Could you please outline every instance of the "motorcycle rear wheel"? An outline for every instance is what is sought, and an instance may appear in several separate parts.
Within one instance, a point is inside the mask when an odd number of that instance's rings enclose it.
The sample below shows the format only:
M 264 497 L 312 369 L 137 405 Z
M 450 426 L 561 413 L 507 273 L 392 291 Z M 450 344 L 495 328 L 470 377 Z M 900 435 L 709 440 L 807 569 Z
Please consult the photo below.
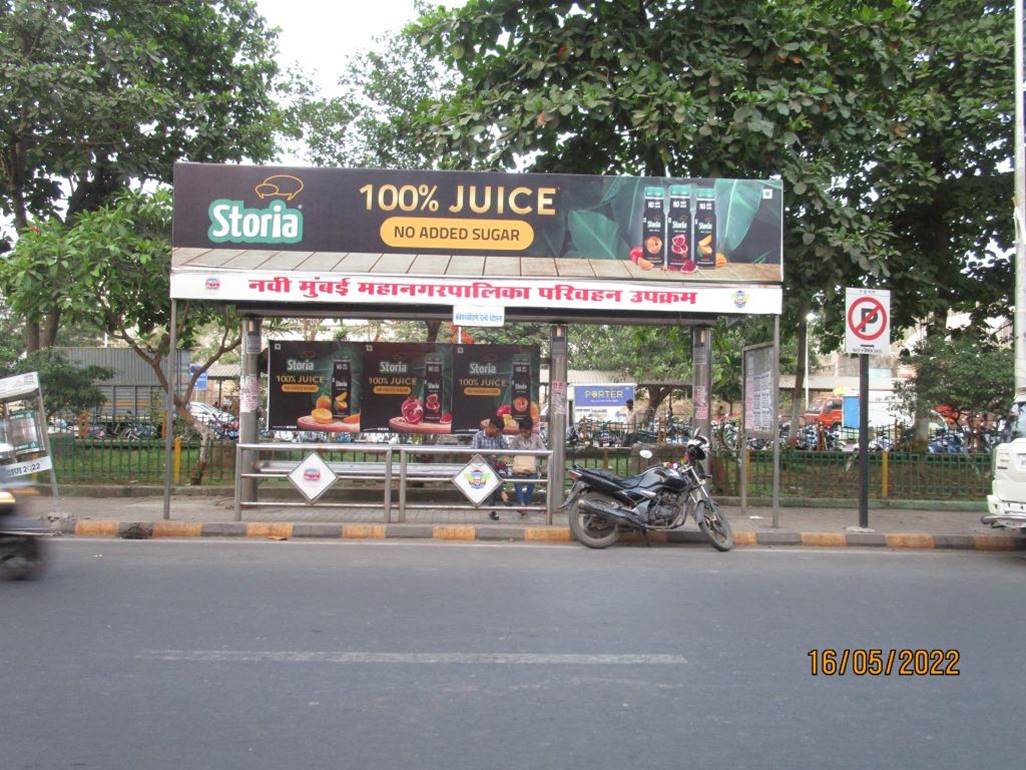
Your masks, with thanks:
M 46 562 L 44 545 L 38 537 L 12 536 L 0 539 L 0 579 L 9 580 L 24 580 L 36 578 L 44 571 Z
M 722 552 L 732 550 L 734 543 L 732 529 L 728 520 L 719 510 L 717 505 L 711 500 L 702 500 L 697 504 L 705 509 L 695 512 L 699 514 L 699 527 L 714 548 Z
M 601 517 L 579 510 L 579 499 L 571 509 L 568 516 L 571 532 L 574 538 L 589 548 L 600 549 L 613 545 L 620 538 L 620 530 L 618 526 Z M 586 495 L 592 497 L 602 497 L 599 495 Z

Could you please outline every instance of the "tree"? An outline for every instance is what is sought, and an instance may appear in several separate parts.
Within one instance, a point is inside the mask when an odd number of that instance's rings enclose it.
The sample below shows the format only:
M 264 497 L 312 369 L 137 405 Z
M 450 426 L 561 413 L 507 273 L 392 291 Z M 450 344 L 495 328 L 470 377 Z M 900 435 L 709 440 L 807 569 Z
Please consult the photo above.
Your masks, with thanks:
M 81 212 L 66 223 L 52 217 L 21 236 L 10 256 L 0 262 L 0 286 L 14 311 L 29 319 L 41 306 L 55 305 L 68 318 L 94 323 L 133 349 L 153 370 L 165 393 L 169 388 L 164 365 L 170 349 L 169 267 L 170 263 L 171 196 L 166 189 L 151 194 L 125 193 L 95 210 Z M 198 362 L 182 394 L 175 394 L 174 401 L 179 417 L 209 440 L 210 429 L 193 418 L 187 407 L 198 378 L 227 353 L 241 345 L 240 326 L 232 310 L 184 300 L 176 318 L 178 342 L 184 347 L 194 347 L 202 331 L 215 323 L 218 337 L 203 362 Z M 62 275 L 59 287 L 42 280 L 37 267 L 45 264 L 48 275 Z M 197 471 L 201 474 L 206 460 L 206 440 Z
M 910 39 L 916 12 L 906 4 L 839 3 L 834 0 L 726 3 L 704 0 L 686 4 L 653 0 L 584 4 L 565 2 L 496 0 L 473 3 L 454 11 L 434 10 L 420 19 L 419 42 L 461 74 L 454 95 L 421 119 L 432 124 L 442 155 L 458 155 L 464 165 L 581 173 L 761 177 L 780 174 L 787 188 L 783 252 L 787 253 L 784 331 L 805 332 L 805 315 L 821 304 L 840 305 L 845 285 L 885 276 L 888 262 L 896 256 L 891 231 L 874 216 L 875 193 L 848 183 L 894 135 L 889 131 L 918 49 Z M 796 388 L 801 391 L 805 360 L 795 361 Z
M 1011 402 L 1014 392 L 1012 348 L 969 329 L 951 333 L 947 339 L 934 335 L 927 336 L 914 352 L 910 362 L 915 368 L 915 376 L 909 381 L 899 384 L 896 393 L 902 411 L 906 414 L 918 414 L 942 404 L 950 406 L 959 415 L 976 415 L 989 412 L 1003 412 Z
M 111 369 L 98 366 L 84 366 L 68 361 L 66 357 L 54 350 L 40 350 L 20 357 L 0 361 L 0 378 L 35 371 L 39 374 L 47 420 L 58 413 L 74 415 L 89 411 L 99 406 L 106 400 L 96 381 L 110 379 L 114 373 Z
M 0 212 L 11 217 L 19 234 L 45 217 L 69 217 L 98 208 L 134 179 L 170 182 L 174 160 L 217 161 L 270 158 L 274 152 L 274 131 L 282 125 L 273 99 L 275 34 L 267 28 L 250 0 L 181 0 L 171 3 L 131 0 L 100 4 L 91 0 L 0 0 L 0 151 Z M 61 304 L 40 305 L 26 323 L 28 349 L 52 344 L 60 322 Z M 59 282 L 63 276 L 50 274 L 50 281 Z

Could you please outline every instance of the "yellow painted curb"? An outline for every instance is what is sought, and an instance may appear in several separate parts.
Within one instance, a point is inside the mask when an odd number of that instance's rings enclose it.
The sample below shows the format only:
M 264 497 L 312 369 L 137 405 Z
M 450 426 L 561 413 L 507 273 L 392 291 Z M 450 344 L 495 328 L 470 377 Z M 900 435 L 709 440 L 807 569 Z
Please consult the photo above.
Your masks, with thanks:
M 354 539 L 382 539 L 386 537 L 386 526 L 374 524 L 344 524 L 342 528 L 342 537 Z
M 1017 550 L 1017 545 L 1016 538 L 1005 535 L 972 535 L 975 550 Z
M 897 548 L 910 548 L 931 549 L 935 548 L 935 543 L 932 535 L 920 533 L 897 533 L 886 535 L 886 540 L 887 546 Z
M 158 521 L 153 523 L 152 537 L 201 537 L 203 522 L 167 521 Z
M 118 521 L 96 520 L 78 520 L 75 524 L 75 536 L 83 536 L 116 537 L 118 533 Z
M 830 533 L 802 532 L 800 534 L 802 545 L 808 546 L 831 547 L 843 547 L 847 545 L 844 533 Z
M 293 524 L 284 522 L 248 522 L 246 528 L 246 537 L 253 538 L 282 538 L 287 539 L 291 538 Z
M 432 537 L 436 539 L 449 540 L 474 540 L 476 536 L 476 527 L 469 525 L 437 525 L 432 528 Z
M 555 542 L 569 542 L 572 540 L 571 533 L 569 528 L 554 527 L 527 527 L 525 530 L 525 540 L 530 541 Z
M 748 546 L 757 545 L 757 540 L 756 533 L 752 531 L 742 531 L 734 533 L 734 541 L 736 545 Z

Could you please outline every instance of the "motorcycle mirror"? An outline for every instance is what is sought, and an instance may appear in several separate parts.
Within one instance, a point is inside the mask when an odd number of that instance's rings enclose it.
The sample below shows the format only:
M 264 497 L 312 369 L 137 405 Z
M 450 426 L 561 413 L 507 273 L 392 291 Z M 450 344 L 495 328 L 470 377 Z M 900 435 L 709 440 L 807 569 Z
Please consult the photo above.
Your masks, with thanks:
M 647 449 L 644 449 L 639 452 L 640 457 L 647 460 L 652 458 L 653 454 L 651 450 Z

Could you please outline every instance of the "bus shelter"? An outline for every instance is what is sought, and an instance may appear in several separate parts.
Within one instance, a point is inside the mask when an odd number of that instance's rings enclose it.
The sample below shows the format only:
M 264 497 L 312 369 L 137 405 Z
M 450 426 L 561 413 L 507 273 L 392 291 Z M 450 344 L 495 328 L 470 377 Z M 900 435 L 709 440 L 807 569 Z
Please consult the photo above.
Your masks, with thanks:
M 260 394 L 258 358 L 263 346 L 262 320 L 270 317 L 440 320 L 487 324 L 523 322 L 550 323 L 549 426 L 552 474 L 547 515 L 562 503 L 567 402 L 567 327 L 577 323 L 692 327 L 694 421 L 705 435 L 709 434 L 713 324 L 721 316 L 774 315 L 773 365 L 779 360 L 779 317 L 782 305 L 782 186 L 778 180 L 701 179 L 276 167 L 182 163 L 175 166 L 173 246 L 170 282 L 172 348 L 177 350 L 175 319 L 180 301 L 233 305 L 242 319 L 242 364 L 239 392 L 241 462 L 237 464 L 236 499 L 254 500 L 254 483 L 244 472 L 258 452 Z M 356 377 L 349 365 L 334 360 L 334 372 L 317 375 L 347 382 L 347 390 L 319 391 L 309 412 L 328 426 L 369 417 L 374 397 L 400 392 L 388 385 L 368 387 L 364 371 L 363 408 L 355 406 Z M 431 362 L 400 381 L 424 410 L 434 393 L 446 395 L 444 363 Z M 509 374 L 504 391 L 516 406 L 515 375 Z M 170 473 L 165 480 L 164 516 L 170 516 Z M 452 431 L 458 432 L 458 405 L 453 395 Z M 169 356 L 169 382 L 176 382 L 175 356 Z M 405 359 L 378 373 L 386 376 L 409 362 Z M 444 433 L 445 419 L 437 417 L 430 430 Z M 388 430 L 386 423 L 364 424 L 362 429 Z M 165 431 L 170 456 L 172 430 Z M 168 420 L 174 412 L 168 393 Z

